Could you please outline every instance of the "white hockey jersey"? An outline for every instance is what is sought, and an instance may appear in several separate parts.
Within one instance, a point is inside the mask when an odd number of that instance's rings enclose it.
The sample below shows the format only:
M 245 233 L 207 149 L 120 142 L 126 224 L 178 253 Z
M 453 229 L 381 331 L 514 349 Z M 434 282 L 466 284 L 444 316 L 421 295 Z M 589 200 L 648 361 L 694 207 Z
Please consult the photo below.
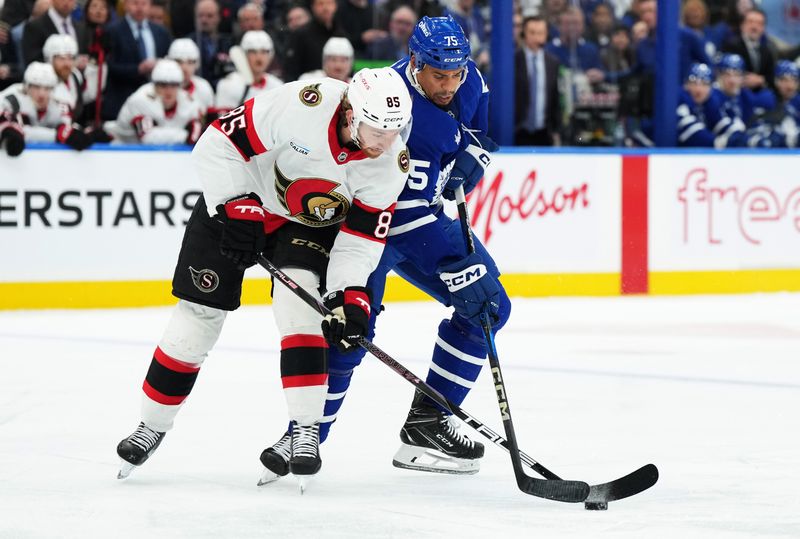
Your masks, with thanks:
M 178 90 L 178 97 L 176 107 L 166 110 L 157 94 L 153 83 L 147 83 L 141 87 L 125 101 L 115 124 L 106 125 L 106 130 L 121 142 L 140 142 L 144 144 L 179 144 L 186 143 L 193 144 L 198 139 L 201 132 L 201 108 L 198 102 L 190 97 L 184 90 Z
M 327 276 L 327 290 L 341 290 L 348 286 L 364 286 L 381 257 L 397 198 L 405 185 L 409 168 L 409 157 L 403 142 L 399 136 L 392 147 L 378 158 L 370 159 L 361 151 L 352 151 L 338 143 L 338 124 L 340 101 L 348 85 L 330 78 L 310 84 L 296 81 L 250 100 L 216 120 L 204 133 L 193 152 L 209 213 L 214 215 L 216 206 L 238 196 L 252 192 L 259 195 L 268 214 L 266 230 L 270 232 L 289 220 L 313 227 L 342 225 L 332 248 Z
M 104 69 L 102 73 L 102 81 L 98 81 L 99 70 L 96 64 L 89 63 L 84 72 L 74 68 L 67 82 L 59 80 L 53 91 L 52 98 L 57 101 L 67 104 L 74 115 L 76 110 L 80 109 L 82 105 L 93 102 L 97 98 L 98 92 L 98 82 L 102 83 L 102 88 L 105 89 L 107 69 Z
M 215 98 L 214 91 L 209 82 L 201 77 L 194 75 L 191 79 L 190 83 L 183 88 L 187 93 L 191 97 L 200 105 L 201 115 L 205 116 L 209 109 L 214 109 L 215 105 Z
M 10 86 L 0 93 L 0 110 L 8 112 L 18 117 L 25 134 L 26 142 L 62 142 L 62 134 L 71 126 L 72 118 L 68 106 L 51 98 L 46 109 L 41 111 L 37 110 L 34 103 L 28 95 L 24 93 L 24 83 L 18 83 Z
M 216 107 L 221 113 L 236 108 L 244 102 L 264 92 L 284 85 L 284 82 L 278 78 L 268 74 L 263 75 L 260 80 L 249 85 L 245 81 L 241 74 L 237 72 L 232 72 L 218 82 L 217 86 Z

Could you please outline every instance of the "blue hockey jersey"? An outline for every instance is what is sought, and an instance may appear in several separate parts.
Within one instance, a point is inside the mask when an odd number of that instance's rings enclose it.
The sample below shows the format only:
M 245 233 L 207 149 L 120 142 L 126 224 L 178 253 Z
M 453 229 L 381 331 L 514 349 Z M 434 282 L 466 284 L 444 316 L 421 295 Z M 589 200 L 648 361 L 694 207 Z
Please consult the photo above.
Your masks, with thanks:
M 408 57 L 391 66 L 404 78 L 412 98 L 413 127 L 407 144 L 410 156 L 410 169 L 408 182 L 398 199 L 389 236 L 396 236 L 423 226 L 435 220 L 433 212 L 439 205 L 442 191 L 447 181 L 456 156 L 468 146 L 470 137 L 464 132 L 464 128 L 486 133 L 488 126 L 488 102 L 489 90 L 479 70 L 473 62 L 469 61 L 465 80 L 448 106 L 441 108 L 425 97 L 421 89 L 414 83 Z
M 682 89 L 679 95 L 679 104 L 677 109 L 678 131 L 678 145 L 692 147 L 712 147 L 718 148 L 746 146 L 745 125 L 726 95 L 717 88 L 712 88 L 707 100 L 702 103 L 695 103 L 690 94 Z

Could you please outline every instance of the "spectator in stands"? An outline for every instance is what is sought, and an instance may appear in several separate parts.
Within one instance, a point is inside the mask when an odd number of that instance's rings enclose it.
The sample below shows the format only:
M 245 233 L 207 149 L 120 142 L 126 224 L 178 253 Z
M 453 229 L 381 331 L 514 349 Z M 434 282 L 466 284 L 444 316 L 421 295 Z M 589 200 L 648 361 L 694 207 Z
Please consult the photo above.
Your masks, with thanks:
M 151 4 L 148 13 L 148 20 L 152 23 L 167 27 L 167 11 L 166 0 L 151 0 Z
M 248 31 L 264 30 L 264 11 L 260 4 L 253 2 L 247 2 L 238 9 L 237 16 L 237 22 L 234 31 L 234 43 L 239 44 L 243 35 Z
M 85 25 L 81 22 L 73 22 L 71 15 L 76 6 L 76 0 L 51 0 L 51 6 L 46 13 L 27 22 L 23 30 L 22 45 L 23 58 L 26 65 L 34 61 L 40 62 L 44 59 L 42 49 L 47 38 L 54 34 L 63 34 L 70 35 L 78 44 L 80 54 L 87 54 L 89 38 Z
M 722 49 L 723 44 L 732 37 L 739 33 L 740 29 L 745 13 L 755 8 L 754 0 L 727 0 L 727 4 L 723 11 L 724 15 L 724 19 L 711 27 L 710 33 L 711 39 L 718 52 Z
M 123 103 L 130 95 L 147 82 L 156 60 L 166 55 L 171 39 L 165 27 L 148 22 L 147 17 L 150 6 L 150 0 L 124 0 L 125 16 L 110 24 L 107 28 L 110 43 L 108 64 L 108 88 L 104 97 L 103 118 L 116 118 Z
M 195 24 L 196 30 L 190 37 L 197 45 L 200 51 L 200 75 L 207 80 L 214 86 L 226 73 L 229 60 L 228 52 L 232 43 L 232 37 L 228 34 L 221 33 L 219 29 L 220 25 L 220 6 L 216 0 L 198 0 L 195 9 Z
M 288 39 L 284 74 L 287 81 L 296 80 L 301 74 L 321 67 L 322 49 L 330 37 L 338 36 L 343 37 L 345 32 L 341 27 L 336 16 L 337 6 L 335 0 L 312 0 L 311 5 L 312 18 L 310 22 L 290 34 Z
M 0 9 L 0 56 L 2 56 L 2 62 L 10 66 L 9 71 L 15 67 L 15 71 L 23 69 L 22 46 L 22 37 L 25 23 L 29 20 L 43 14 L 50 6 L 50 0 L 4 0 Z M 2 83 L 2 77 L 0 77 L 0 83 Z
M 560 37 L 553 39 L 547 47 L 547 51 L 556 56 L 562 65 L 573 70 L 584 71 L 590 83 L 602 82 L 605 77 L 597 46 L 588 42 L 583 38 L 584 24 L 583 12 L 575 6 L 571 6 L 561 13 L 559 21 L 559 31 Z
M 290 6 L 286 13 L 286 26 L 290 31 L 294 31 L 311 22 L 311 14 L 303 5 L 295 4 Z
M 116 122 L 109 122 L 105 125 L 118 142 L 158 145 L 165 144 L 194 144 L 201 134 L 200 109 L 198 102 L 189 97 L 181 88 L 184 76 L 182 70 L 175 61 L 167 59 L 159 59 L 152 71 L 152 82 L 146 83 L 128 98 L 122 108 Z
M 545 50 L 547 39 L 547 24 L 543 17 L 532 16 L 524 19 L 522 28 L 524 46 L 515 52 L 515 145 L 551 146 L 560 144 L 559 132 L 561 121 L 558 87 L 558 72 L 559 62 L 556 57 Z
M 317 79 L 325 77 L 329 77 L 346 82 L 349 82 L 352 76 L 354 56 L 354 50 L 349 40 L 343 37 L 333 37 L 328 40 L 323 49 L 322 69 L 306 73 L 300 76 L 299 80 Z
M 401 59 L 408 55 L 408 41 L 417 23 L 418 19 L 416 13 L 408 6 L 402 5 L 395 9 L 391 16 L 389 23 L 389 35 L 370 44 L 369 51 L 369 57 L 372 59 L 378 59 L 396 61 Z
M 550 40 L 552 40 L 559 36 L 559 23 L 561 15 L 566 11 L 568 4 L 568 0 L 543 0 L 541 9 L 541 13 L 547 22 L 548 26 L 548 35 Z
M 214 109 L 215 95 L 210 83 L 205 79 L 196 75 L 199 66 L 200 52 L 196 45 L 191 39 L 181 38 L 173 41 L 168 51 L 167 58 L 176 61 L 183 73 L 183 81 L 181 87 L 191 98 L 198 102 L 202 119 L 206 118 L 210 110 Z
M 406 6 L 412 9 L 418 18 L 426 16 L 433 17 L 437 17 L 443 15 L 444 9 L 441 4 L 440 0 L 389 0 L 381 2 L 376 2 L 376 7 L 378 11 L 378 21 L 375 27 L 384 28 L 388 27 L 391 15 L 399 6 Z
M 609 46 L 600 51 L 600 55 L 607 80 L 611 82 L 616 82 L 621 78 L 627 76 L 631 71 L 634 65 L 634 50 L 632 46 L 629 29 L 620 23 L 614 29 L 611 34 L 611 41 Z
M 524 18 L 521 11 L 515 11 L 512 17 L 512 24 L 515 43 L 515 50 L 520 48 L 524 46 L 524 42 L 522 29 L 522 25 Z
M 275 76 L 268 75 L 267 71 L 274 56 L 274 47 L 271 37 L 264 31 L 249 31 L 243 37 L 240 47 L 244 54 L 245 58 L 239 58 L 238 48 L 231 51 L 232 59 L 237 70 L 229 74 L 218 83 L 216 95 L 216 104 L 217 112 L 221 114 L 238 106 L 245 101 L 259 94 L 283 85 L 283 81 Z
M 640 5 L 641 0 L 632 0 L 630 7 L 621 18 L 621 23 L 632 30 L 635 24 L 640 21 Z
M 709 20 L 709 12 L 705 0 L 685 0 L 682 8 L 681 19 L 684 26 L 688 29 L 693 32 L 702 40 L 706 54 L 710 58 L 715 58 L 717 51 L 717 47 L 714 42 L 711 30 L 708 24 Z
M 109 49 L 109 39 L 104 28 L 110 21 L 110 12 L 108 0 L 87 0 L 84 9 L 85 22 L 89 36 L 88 53 L 93 59 L 97 60 L 102 50 L 103 56 L 107 56 Z
M 745 68 L 744 86 L 752 90 L 757 91 L 772 86 L 776 59 L 775 55 L 768 42 L 765 33 L 766 17 L 763 11 L 755 8 L 745 13 L 738 34 L 730 37 L 722 46 L 723 52 L 736 54 L 744 58 Z
M 612 32 L 615 26 L 614 14 L 610 5 L 605 3 L 597 3 L 591 14 L 591 20 L 589 29 L 587 30 L 586 37 L 588 41 L 596 45 L 601 51 L 610 45 Z
M 639 43 L 636 50 L 636 56 L 637 64 L 634 70 L 643 77 L 653 77 L 656 69 L 656 37 L 657 21 L 656 0 L 639 0 L 637 5 L 641 22 L 646 24 L 649 32 L 647 38 Z M 690 66 L 694 63 L 699 63 L 711 65 L 712 61 L 707 55 L 701 39 L 691 31 L 683 27 L 679 27 L 679 66 L 678 73 L 680 78 L 675 83 L 686 80 Z
M 388 36 L 387 31 L 375 27 L 377 17 L 372 3 L 367 0 L 340 0 L 337 11 L 337 17 L 346 36 L 350 41 L 354 48 L 356 56 L 360 58 L 366 58 L 369 45 Z
M 26 142 L 59 142 L 79 151 L 89 147 L 92 143 L 92 138 L 77 125 L 73 125 L 71 114 L 67 108 L 50 97 L 58 81 L 55 71 L 49 63 L 33 62 L 26 67 L 23 83 L 12 85 L 0 94 L 0 113 L 20 118 Z

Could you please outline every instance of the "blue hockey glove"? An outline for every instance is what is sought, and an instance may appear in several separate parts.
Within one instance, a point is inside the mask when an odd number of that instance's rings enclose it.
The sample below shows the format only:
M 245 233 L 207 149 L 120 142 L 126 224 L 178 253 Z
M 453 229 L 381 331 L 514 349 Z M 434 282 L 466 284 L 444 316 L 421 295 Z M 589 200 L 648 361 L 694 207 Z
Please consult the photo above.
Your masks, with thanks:
M 488 271 L 479 254 L 474 253 L 461 260 L 448 264 L 440 266 L 438 270 L 441 279 L 448 288 L 451 295 L 451 302 L 459 315 L 477 324 L 481 313 L 486 310 L 490 317 L 490 323 L 496 319 L 499 308 L 499 288 L 495 278 Z
M 471 192 L 483 176 L 486 169 L 491 161 L 490 153 L 499 150 L 498 145 L 486 135 L 478 132 L 474 133 L 464 130 L 464 136 L 471 137 L 472 141 L 456 158 L 448 180 L 443 190 L 443 197 L 449 200 L 455 200 L 455 192 L 458 187 L 463 185 L 465 194 Z

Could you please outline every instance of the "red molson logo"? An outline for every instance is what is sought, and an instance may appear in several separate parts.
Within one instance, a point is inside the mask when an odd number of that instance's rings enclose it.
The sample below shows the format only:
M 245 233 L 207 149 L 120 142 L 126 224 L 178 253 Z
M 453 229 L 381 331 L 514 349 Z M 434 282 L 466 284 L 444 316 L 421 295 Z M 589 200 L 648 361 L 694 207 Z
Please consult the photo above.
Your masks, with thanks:
M 495 223 L 505 224 L 515 217 L 525 221 L 533 217 L 543 217 L 549 214 L 558 215 L 565 212 L 588 207 L 590 203 L 588 196 L 589 185 L 584 181 L 576 187 L 559 186 L 548 190 L 537 185 L 537 172 L 533 169 L 521 183 L 516 194 L 503 194 L 504 171 L 499 171 L 493 179 L 485 177 L 470 194 L 467 199 L 471 206 L 471 225 L 477 228 L 482 227 L 482 236 L 484 243 L 488 244 L 494 231 L 493 227 Z

